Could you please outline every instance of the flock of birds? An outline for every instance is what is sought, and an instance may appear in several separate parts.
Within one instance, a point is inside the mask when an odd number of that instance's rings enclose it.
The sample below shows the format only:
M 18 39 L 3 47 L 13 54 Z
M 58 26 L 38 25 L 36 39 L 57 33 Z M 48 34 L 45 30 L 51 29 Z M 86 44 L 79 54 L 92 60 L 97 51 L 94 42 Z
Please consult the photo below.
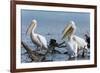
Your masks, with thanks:
M 75 35 L 76 30 L 76 26 L 74 21 L 70 21 L 64 29 L 62 33 L 62 35 L 63 35 L 61 40 L 65 41 L 66 46 L 68 46 L 65 48 L 69 50 L 69 55 L 72 57 L 77 57 L 78 55 L 79 48 L 80 49 L 88 49 L 88 45 L 87 47 L 88 43 L 88 42 L 82 38 L 78 37 L 80 36 Z M 34 45 L 35 43 L 36 48 L 37 46 L 36 50 L 41 50 L 45 49 L 45 50 L 49 49 L 48 46 L 47 41 L 45 37 L 41 35 L 36 33 L 35 30 L 37 26 L 37 21 L 34 19 L 33 19 L 28 29 L 27 28 L 27 33 L 30 37 L 33 43 Z

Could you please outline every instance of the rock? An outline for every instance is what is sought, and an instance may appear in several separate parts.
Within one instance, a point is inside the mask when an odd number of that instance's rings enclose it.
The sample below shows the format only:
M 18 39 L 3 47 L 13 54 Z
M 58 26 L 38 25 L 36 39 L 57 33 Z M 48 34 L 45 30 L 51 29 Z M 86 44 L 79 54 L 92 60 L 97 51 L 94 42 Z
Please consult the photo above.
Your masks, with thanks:
M 30 59 L 28 54 L 23 54 L 25 55 L 21 55 L 21 59 L 22 57 L 21 62 L 24 63 L 29 63 L 33 61 Z
M 43 55 L 48 51 L 44 50 L 38 50 L 40 51 L 35 51 L 38 53 L 42 55 Z
M 56 50 L 63 54 L 68 51 L 67 50 L 66 48 L 55 48 L 55 50 Z
M 53 59 L 52 60 L 53 56 L 51 54 L 47 54 L 45 58 L 46 61 L 52 61 Z
M 69 58 L 69 56 L 64 54 L 48 54 L 50 55 L 46 56 L 46 60 L 51 61 L 67 61 Z
M 54 54 L 53 57 L 53 61 L 67 61 L 69 58 L 69 56 L 64 54 Z

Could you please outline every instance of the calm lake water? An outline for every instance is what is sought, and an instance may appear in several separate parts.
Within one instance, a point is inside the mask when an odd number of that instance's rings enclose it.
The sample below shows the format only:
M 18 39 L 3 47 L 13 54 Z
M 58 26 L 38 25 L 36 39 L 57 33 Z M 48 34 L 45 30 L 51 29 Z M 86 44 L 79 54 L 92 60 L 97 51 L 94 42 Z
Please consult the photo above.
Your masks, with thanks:
M 21 10 L 21 25 L 22 23 L 21 28 L 21 40 L 22 40 L 27 43 L 30 47 L 34 47 L 34 45 L 31 40 L 30 37 L 31 36 L 26 35 L 26 31 L 29 26 L 30 25 L 32 20 L 35 19 L 37 20 L 37 24 L 38 24 L 36 29 L 35 32 L 40 34 L 46 37 L 47 41 L 49 42 L 52 38 L 57 40 L 58 43 L 64 42 L 61 40 L 62 34 L 62 32 L 64 28 L 69 22 L 69 21 L 73 20 L 76 23 L 77 29 L 75 34 L 80 37 L 84 38 L 84 34 L 88 32 L 90 32 L 90 15 L 89 13 L 71 12 L 54 11 L 49 11 L 33 10 Z M 25 54 L 25 49 L 23 48 L 21 48 L 21 62 L 26 62 L 30 61 L 30 59 L 24 58 L 28 55 L 23 55 L 24 52 Z M 61 58 L 57 58 L 57 61 L 61 60 L 62 56 Z

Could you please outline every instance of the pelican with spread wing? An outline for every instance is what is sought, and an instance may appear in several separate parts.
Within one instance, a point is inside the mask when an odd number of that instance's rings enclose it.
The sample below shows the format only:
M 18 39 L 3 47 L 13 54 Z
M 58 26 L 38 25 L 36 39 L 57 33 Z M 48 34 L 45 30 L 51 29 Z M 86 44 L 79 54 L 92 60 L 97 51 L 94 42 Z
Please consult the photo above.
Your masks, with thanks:
M 27 31 L 27 34 L 30 35 L 32 41 L 37 47 L 38 50 L 39 48 L 42 49 L 47 49 L 48 48 L 47 45 L 47 41 L 45 37 L 37 33 L 35 33 L 35 30 L 37 26 L 37 21 L 34 19 L 33 19 Z
M 85 40 L 75 35 L 76 30 L 76 26 L 74 21 L 70 21 L 69 23 L 65 28 L 62 34 L 63 34 L 63 35 L 62 39 L 65 40 L 66 44 L 70 47 L 71 51 L 73 51 L 75 55 L 73 56 L 77 57 L 78 53 L 78 50 L 81 48 L 85 49 L 83 48 L 87 49 L 87 44 Z M 69 48 L 68 47 L 68 49 L 69 49 Z

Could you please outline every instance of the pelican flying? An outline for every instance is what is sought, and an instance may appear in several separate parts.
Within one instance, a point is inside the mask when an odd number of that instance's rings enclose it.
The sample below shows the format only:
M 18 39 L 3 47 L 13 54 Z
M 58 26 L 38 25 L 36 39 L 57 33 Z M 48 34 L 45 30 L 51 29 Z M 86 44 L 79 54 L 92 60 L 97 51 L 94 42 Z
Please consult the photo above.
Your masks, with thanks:
M 30 35 L 32 42 L 37 46 L 37 50 L 39 48 L 43 49 L 47 49 L 48 48 L 47 45 L 47 41 L 45 37 L 39 34 L 35 33 L 35 30 L 37 26 L 37 21 L 34 19 L 33 19 L 27 31 L 27 34 Z

